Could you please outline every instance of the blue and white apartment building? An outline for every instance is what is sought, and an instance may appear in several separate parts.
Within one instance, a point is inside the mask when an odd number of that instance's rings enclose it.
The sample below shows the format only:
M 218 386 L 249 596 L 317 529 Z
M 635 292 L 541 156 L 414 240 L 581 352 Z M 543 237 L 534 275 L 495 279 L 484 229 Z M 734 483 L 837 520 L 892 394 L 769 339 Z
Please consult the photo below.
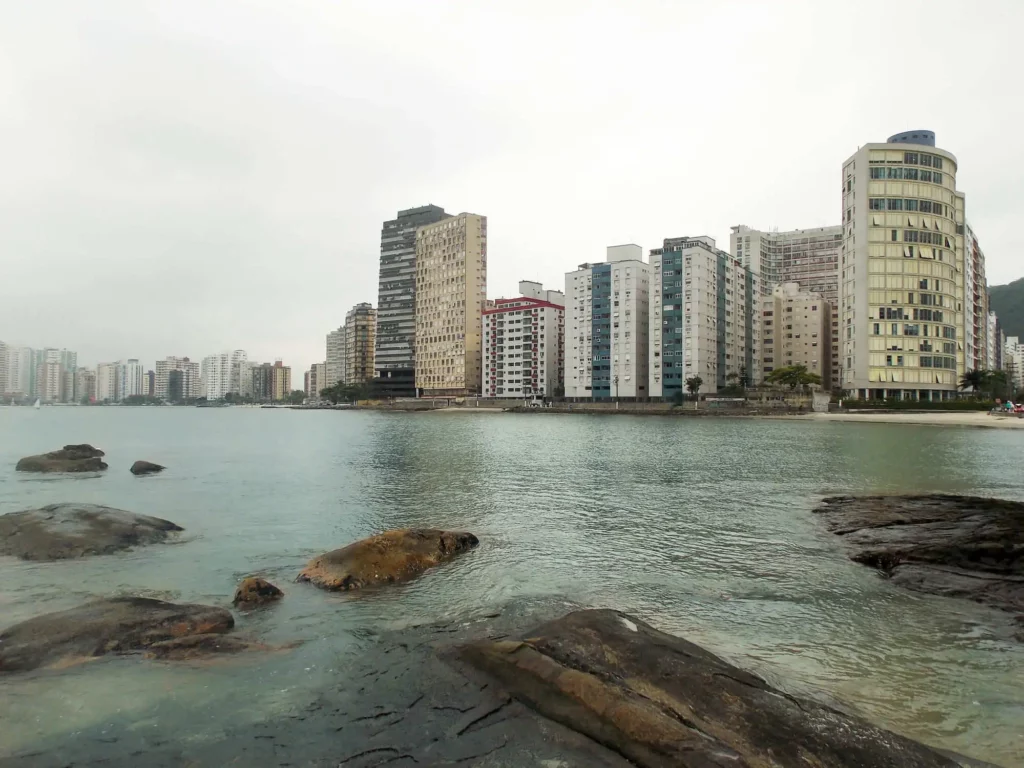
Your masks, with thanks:
M 646 399 L 649 395 L 648 347 L 650 284 L 650 265 L 644 262 L 640 245 L 628 244 L 607 247 L 606 262 L 581 264 L 577 270 L 566 274 L 565 293 L 565 353 L 564 385 L 566 398 L 594 398 Z

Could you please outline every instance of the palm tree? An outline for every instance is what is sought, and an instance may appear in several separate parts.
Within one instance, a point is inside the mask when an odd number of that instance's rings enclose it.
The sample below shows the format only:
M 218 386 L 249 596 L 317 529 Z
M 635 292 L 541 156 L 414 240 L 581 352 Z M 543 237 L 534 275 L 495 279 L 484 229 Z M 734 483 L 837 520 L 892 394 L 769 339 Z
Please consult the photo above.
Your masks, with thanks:
M 698 375 L 687 378 L 685 382 L 687 391 L 694 397 L 695 409 L 697 408 L 698 398 L 697 396 L 703 383 L 702 378 Z
M 970 389 L 974 392 L 979 392 L 983 390 L 987 382 L 987 372 L 979 370 L 968 370 L 963 375 L 959 383 L 959 388 L 961 391 Z

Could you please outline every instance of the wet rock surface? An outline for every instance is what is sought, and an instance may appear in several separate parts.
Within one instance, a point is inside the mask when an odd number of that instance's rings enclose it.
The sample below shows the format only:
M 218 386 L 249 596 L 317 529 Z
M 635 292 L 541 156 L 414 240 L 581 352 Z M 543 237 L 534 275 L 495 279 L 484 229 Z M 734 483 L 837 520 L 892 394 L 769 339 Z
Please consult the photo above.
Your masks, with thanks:
M 663 633 L 638 620 L 607 610 L 578 611 L 527 632 L 521 639 L 473 643 L 459 650 L 459 657 L 496 679 L 504 690 L 540 713 L 595 740 L 643 768 L 675 766 L 816 766 L 820 768 L 867 766 L 901 768 L 953 766 L 957 764 L 923 745 L 812 701 L 800 699 L 777 690 L 759 678 L 678 637 Z
M 408 580 L 433 567 L 477 546 L 479 540 L 472 533 L 444 531 L 433 529 L 401 529 L 386 532 L 354 543 L 343 548 L 326 553 L 310 561 L 296 579 L 301 582 L 309 582 L 324 589 L 335 591 L 349 591 L 375 585 Z
M 80 473 L 87 472 L 95 472 L 107 469 L 108 465 L 101 460 L 105 452 L 87 444 L 65 445 L 62 450 L 26 457 L 18 461 L 15 471 L 34 472 Z
M 212 635 L 227 632 L 235 625 L 231 612 L 221 608 L 197 604 L 176 604 L 148 598 L 124 597 L 93 601 L 72 609 L 46 614 L 15 625 L 0 632 L 0 673 L 22 672 L 53 665 L 64 665 L 109 654 L 121 654 L 148 649 L 159 643 L 197 635 Z
M 295 705 L 288 714 L 257 723 L 229 725 L 210 738 L 182 730 L 137 728 L 138 713 L 128 713 L 1 761 L 3 768 L 48 768 L 59 766 L 192 766 L 196 768 L 230 765 L 365 768 L 380 766 L 576 767 L 621 768 L 638 765 L 677 766 L 819 766 L 931 766 L 982 765 L 951 758 L 822 705 L 782 693 L 698 647 L 610 611 L 582 611 L 557 620 L 553 611 L 508 612 L 383 633 L 369 639 L 366 647 L 346 661 L 344 675 L 324 676 L 324 690 Z M 674 745 L 651 740 L 661 731 L 638 729 L 627 733 L 635 745 L 653 744 L 647 753 L 636 747 L 639 758 L 628 758 L 615 742 L 616 722 L 628 722 L 632 702 L 677 734 L 686 733 L 698 750 L 664 754 Z M 566 677 L 546 679 L 529 662 L 504 684 L 512 657 L 497 648 L 528 647 L 564 669 Z M 609 695 L 581 705 L 574 680 L 594 677 Z M 729 711 L 752 722 L 742 734 L 750 744 L 731 744 L 725 718 Z M 470 656 L 490 649 L 501 654 L 496 672 Z M 768 745 L 779 745 L 771 760 L 743 758 Z M 706 742 L 730 744 L 717 755 L 702 749 Z M 824 743 L 849 746 L 850 751 L 839 755 L 820 746 Z M 677 718 L 668 712 L 689 702 L 694 710 Z M 538 702 L 548 695 L 553 709 L 543 717 Z M 691 728 L 709 729 L 698 739 Z M 538 628 L 522 631 L 546 619 L 552 620 Z M 593 715 L 576 718 L 589 705 Z M 808 746 L 790 743 L 806 736 Z
M 828 529 L 842 538 L 852 549 L 851 559 L 876 568 L 898 585 L 916 591 L 970 600 L 1014 613 L 1024 619 L 1024 504 L 1008 500 L 963 496 L 931 494 L 911 496 L 828 497 L 815 512 L 821 514 Z
M 242 638 L 218 633 L 205 633 L 185 636 L 153 643 L 147 647 L 146 657 L 150 658 L 174 661 L 204 659 L 216 654 L 234 654 L 249 651 L 260 651 L 271 650 L 268 646 Z
M 135 461 L 129 470 L 135 476 L 157 473 L 165 469 L 164 466 L 143 460 Z
M 284 594 L 278 587 L 259 577 L 247 577 L 241 581 L 234 594 L 233 605 L 244 609 L 251 608 L 277 601 L 282 598 Z
M 10 513 L 0 516 L 0 555 L 11 555 L 27 560 L 50 561 L 109 554 L 133 547 L 166 541 L 168 537 L 183 530 L 180 526 L 166 520 L 100 505 L 71 503 L 50 505 L 42 508 Z

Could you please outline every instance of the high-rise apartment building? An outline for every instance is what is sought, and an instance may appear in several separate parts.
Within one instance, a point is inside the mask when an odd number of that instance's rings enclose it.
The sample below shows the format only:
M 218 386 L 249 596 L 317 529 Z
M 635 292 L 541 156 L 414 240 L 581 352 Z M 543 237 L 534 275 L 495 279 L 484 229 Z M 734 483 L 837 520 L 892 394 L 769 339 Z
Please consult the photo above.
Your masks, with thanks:
M 965 223 L 964 196 L 956 188 L 957 160 L 952 154 L 935 146 L 934 132 L 914 131 L 890 137 L 887 143 L 867 143 L 842 164 L 843 241 L 840 264 L 840 363 L 843 388 L 860 399 L 935 400 L 954 399 L 966 365 L 965 318 L 973 309 L 965 306 Z
M 416 233 L 415 328 L 415 386 L 424 396 L 462 396 L 479 393 L 482 374 L 482 313 L 486 299 L 487 249 L 487 220 L 485 216 L 466 213 L 420 227 Z
M 339 383 L 345 383 L 345 372 L 347 361 L 346 338 L 346 331 L 343 324 L 338 329 L 327 334 L 326 341 L 326 380 L 320 388 L 323 389 Z
M 821 294 L 803 290 L 798 283 L 784 283 L 775 287 L 771 295 L 763 297 L 761 317 L 761 377 L 765 378 L 776 369 L 800 365 L 821 378 L 823 386 L 827 386 L 831 379 L 829 344 L 831 337 L 831 307 Z
M 85 402 L 89 403 L 96 402 L 96 372 L 87 368 L 78 368 L 75 373 L 75 386 L 74 384 L 75 397 L 78 402 Z
M 110 362 L 112 363 L 98 363 L 96 371 L 96 382 L 95 386 L 96 392 L 96 402 L 118 402 L 118 363 Z
M 450 217 L 440 206 L 429 205 L 398 211 L 397 219 L 384 222 L 382 226 L 377 321 L 374 342 L 374 374 L 383 380 L 377 384 L 390 396 L 415 396 L 415 362 L 417 229 Z
M 839 257 L 842 244 L 843 226 L 835 226 L 785 231 L 760 231 L 741 225 L 733 227 L 730 241 L 732 253 L 743 265 L 759 275 L 763 295 L 770 295 L 775 286 L 784 283 L 797 283 L 803 291 L 820 294 L 829 304 L 833 312 L 830 322 L 830 380 L 822 383 L 827 388 L 839 389 L 839 311 L 838 307 Z
M 9 394 L 15 396 L 24 396 L 33 394 L 35 378 L 34 367 L 35 355 L 34 350 L 28 347 L 7 345 L 7 382 L 4 394 Z
M 273 365 L 270 363 L 264 363 L 253 367 L 251 372 L 252 382 L 252 398 L 259 402 L 272 400 L 274 393 L 274 376 Z
M 8 345 L 4 342 L 0 340 L 0 398 L 8 392 L 9 359 L 8 350 Z
M 117 400 L 122 401 L 129 397 L 145 395 L 144 379 L 145 369 L 138 359 L 128 359 L 117 364 L 116 372 L 117 380 Z
M 322 389 L 326 388 L 326 363 L 314 363 L 304 376 L 305 392 L 308 399 L 312 401 L 318 401 L 320 398 L 320 393 Z
M 1016 392 L 1024 389 L 1024 343 L 1020 343 L 1018 336 L 1007 336 L 1004 343 L 1003 362 L 1004 369 L 1008 372 Z
M 369 384 L 374 377 L 375 336 L 377 323 L 377 312 L 368 302 L 355 305 L 346 315 L 344 330 L 344 347 L 345 359 L 343 381 L 349 385 Z
M 201 372 L 200 363 L 191 361 L 188 357 L 170 356 L 155 362 L 154 395 L 158 398 L 171 402 L 195 399 L 201 396 Z M 173 386 L 171 380 L 173 372 L 178 372 Z
M 649 342 L 650 396 L 668 398 L 687 390 L 686 381 L 699 376 L 701 393 L 712 394 L 728 385 L 748 385 L 760 381 L 760 311 L 761 292 L 759 276 L 729 254 L 717 248 L 714 238 L 702 236 L 665 239 L 662 248 L 651 250 L 651 301 Z
M 540 283 L 522 280 L 519 284 L 519 297 L 509 299 L 499 298 L 483 310 L 483 349 L 484 367 L 481 391 L 484 397 L 507 398 L 552 397 L 563 392 L 565 296 L 561 291 L 544 290 Z
M 1003 345 L 1000 341 L 1001 328 L 995 311 L 989 310 L 986 323 L 986 362 L 984 368 L 986 370 L 993 371 L 1002 370 L 1002 359 Z
M 291 368 L 288 366 L 284 366 L 282 360 L 276 360 L 274 364 L 271 368 L 270 389 L 270 395 L 269 399 L 276 401 L 281 401 L 286 399 L 291 393 Z
M 607 247 L 605 263 L 582 263 L 577 270 L 566 274 L 565 291 L 566 311 L 565 318 L 564 385 L 566 398 L 646 398 L 648 394 L 648 336 L 650 289 L 650 266 L 644 262 L 640 245 L 628 244 Z
M 988 291 L 985 267 L 985 258 L 976 233 L 965 221 L 964 228 L 964 345 L 966 370 L 986 370 L 988 355 Z
M 240 382 L 242 365 L 247 361 L 247 355 L 242 349 L 208 356 L 202 361 L 202 376 L 204 396 L 209 400 L 222 400 L 228 393 L 239 394 L 241 386 Z
M 60 402 L 63 379 L 63 369 L 61 363 L 61 351 L 57 349 L 48 348 L 37 351 L 36 396 L 44 402 Z

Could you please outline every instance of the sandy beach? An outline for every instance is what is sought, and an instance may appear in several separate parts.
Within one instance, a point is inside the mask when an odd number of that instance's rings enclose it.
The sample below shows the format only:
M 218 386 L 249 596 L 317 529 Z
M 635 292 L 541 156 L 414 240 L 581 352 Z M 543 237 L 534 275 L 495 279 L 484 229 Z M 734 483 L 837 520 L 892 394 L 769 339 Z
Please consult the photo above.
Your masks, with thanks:
M 986 412 L 969 411 L 967 412 L 903 413 L 899 412 L 879 413 L 816 413 L 799 416 L 782 417 L 808 420 L 871 423 L 903 424 L 1008 429 L 1024 429 L 1024 417 L 992 415 Z

